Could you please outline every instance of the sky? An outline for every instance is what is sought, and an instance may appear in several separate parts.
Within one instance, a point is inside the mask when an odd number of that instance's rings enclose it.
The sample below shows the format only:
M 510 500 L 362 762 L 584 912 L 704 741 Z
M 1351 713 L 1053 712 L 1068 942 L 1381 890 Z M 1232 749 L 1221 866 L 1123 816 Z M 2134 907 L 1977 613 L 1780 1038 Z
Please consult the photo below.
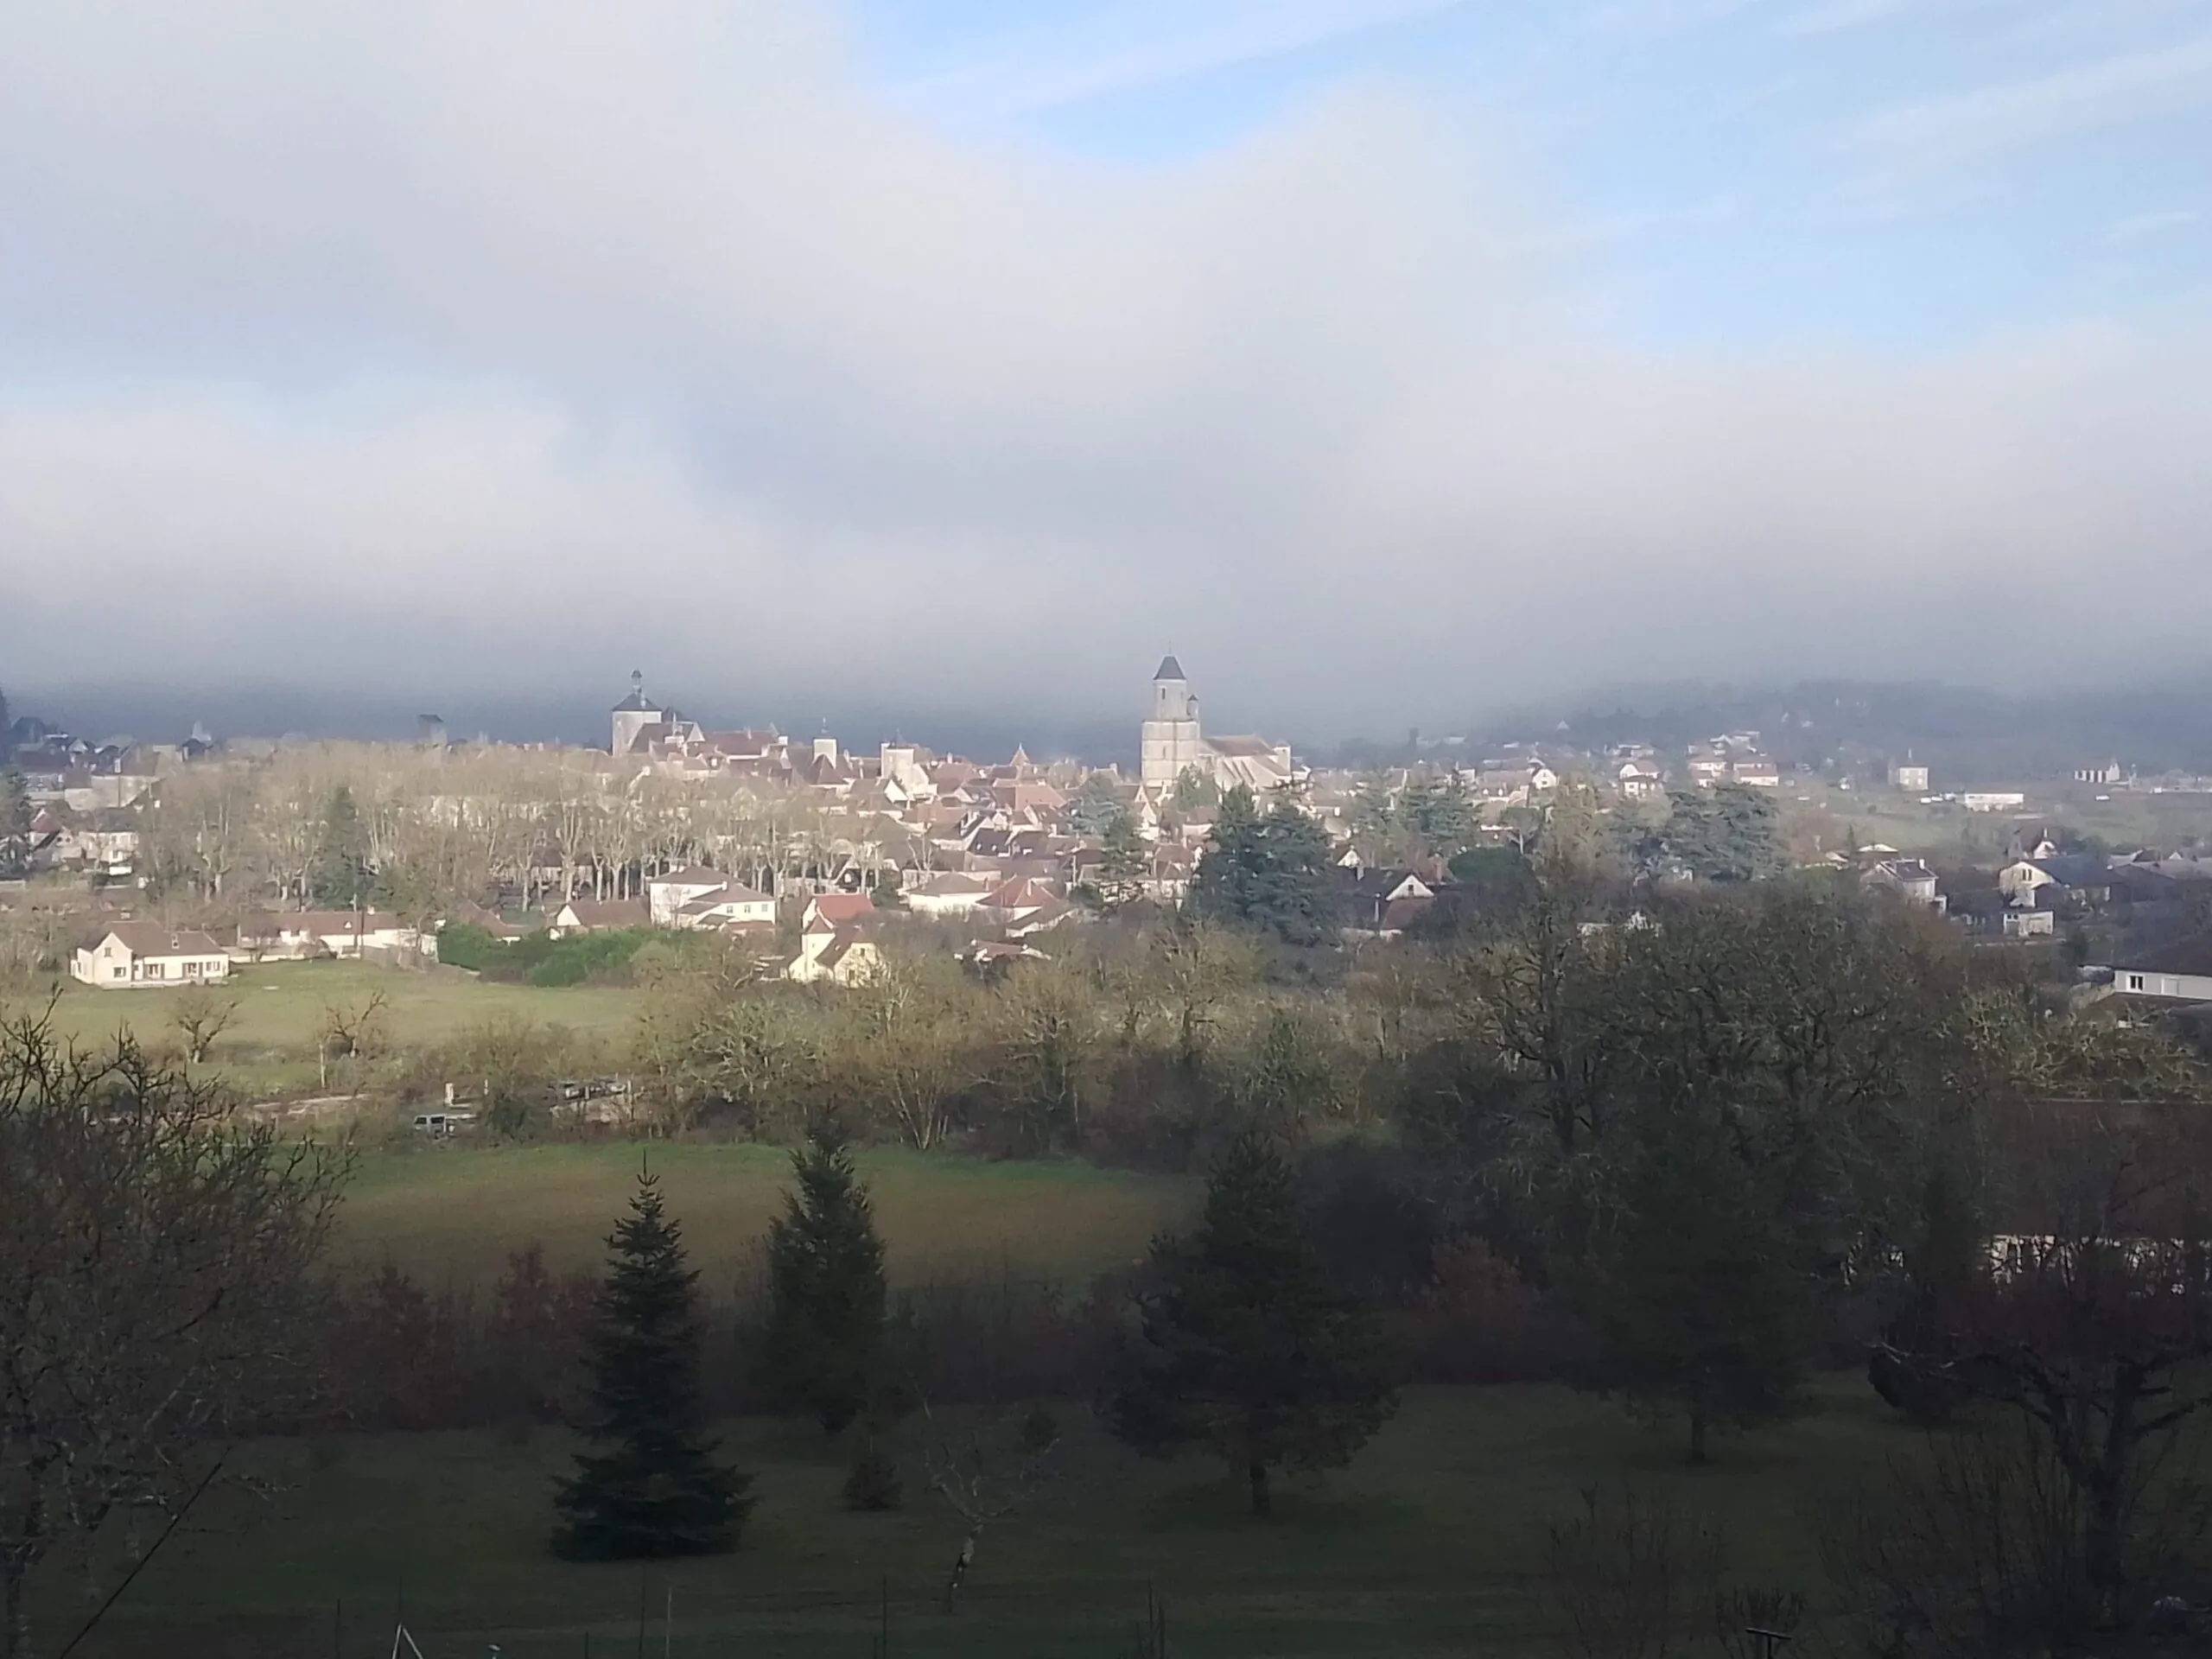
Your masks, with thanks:
M 2212 0 L 385 0 L 377 7 L 265 0 L 0 4 L 0 681 L 16 698 L 134 692 L 189 725 L 196 702 L 524 709 L 611 704 L 640 667 L 653 691 L 711 721 L 851 720 L 1135 721 L 1163 651 L 1189 668 L 1214 726 L 1321 738 L 1403 730 L 1596 683 L 1834 674 L 2102 687 L 2205 666 L 2212 555 Z

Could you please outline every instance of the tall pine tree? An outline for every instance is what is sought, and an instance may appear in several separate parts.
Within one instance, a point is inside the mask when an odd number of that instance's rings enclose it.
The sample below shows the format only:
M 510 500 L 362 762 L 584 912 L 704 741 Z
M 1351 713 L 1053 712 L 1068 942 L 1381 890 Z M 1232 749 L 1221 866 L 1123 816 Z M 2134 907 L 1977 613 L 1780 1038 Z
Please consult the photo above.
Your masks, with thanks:
M 25 782 L 20 772 L 0 766 L 0 879 L 18 878 L 27 872 L 33 814 Z M 0 760 L 4 760 L 7 736 L 4 722 L 0 721 Z M 4 716 L 4 707 L 0 705 L 0 716 Z
M 698 1378 L 700 1334 L 692 1292 L 696 1274 L 686 1268 L 679 1227 L 664 1215 L 656 1177 L 642 1171 L 630 1211 L 609 1239 L 609 1273 L 597 1300 L 597 1323 L 589 1344 L 594 1382 L 582 1428 L 595 1449 L 576 1457 L 577 1472 L 559 1491 L 554 1548 L 564 1558 L 587 1560 L 658 1558 L 728 1552 L 735 1547 L 753 1499 L 746 1494 L 751 1478 L 717 1462 L 706 1431 Z
M 1248 1484 L 1254 1515 L 1270 1513 L 1273 1469 L 1315 1470 L 1347 1464 L 1395 1406 L 1395 1394 L 1376 1323 L 1332 1287 L 1294 1204 L 1290 1170 L 1262 1137 L 1249 1133 L 1232 1144 L 1211 1173 L 1203 1224 L 1188 1240 L 1163 1236 L 1153 1247 L 1154 1287 L 1141 1304 L 1142 1335 L 1125 1356 L 1125 1375 L 1109 1407 L 1115 1433 L 1143 1454 L 1163 1457 L 1194 1446 L 1220 1456 Z
M 1288 800 L 1278 798 L 1263 812 L 1250 789 L 1241 785 L 1224 795 L 1210 842 L 1191 885 L 1187 906 L 1195 916 L 1271 931 L 1293 945 L 1314 945 L 1331 937 L 1335 906 L 1330 842 L 1319 823 Z
M 1151 863 L 1151 850 L 1143 839 L 1134 814 L 1122 809 L 1109 820 L 1103 833 L 1096 888 L 1102 907 L 1109 912 L 1118 910 L 1141 897 Z
M 365 902 L 373 878 L 369 861 L 367 836 L 350 788 L 342 785 L 334 789 L 327 804 L 311 880 L 312 896 L 316 905 L 329 908 L 351 909 Z
M 887 1305 L 882 1243 L 875 1230 L 868 1191 L 857 1174 L 847 1141 L 834 1122 L 823 1121 L 810 1129 L 805 1145 L 792 1154 L 796 1188 L 788 1194 L 785 1213 L 772 1223 L 768 1248 L 772 1300 L 762 1358 L 774 1394 L 788 1405 L 812 1411 L 828 1433 L 837 1434 L 869 1404 L 877 1387 Z

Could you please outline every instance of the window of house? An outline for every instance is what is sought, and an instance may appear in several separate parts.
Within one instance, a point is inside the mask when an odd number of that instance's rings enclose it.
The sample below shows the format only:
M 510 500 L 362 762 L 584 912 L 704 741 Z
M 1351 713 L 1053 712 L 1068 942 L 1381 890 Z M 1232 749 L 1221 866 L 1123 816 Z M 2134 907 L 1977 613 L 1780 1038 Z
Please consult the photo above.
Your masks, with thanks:
M 2128 975 L 2127 987 L 2130 990 L 2139 991 L 2145 988 L 2145 977 L 2139 975 Z
M 125 977 L 127 971 L 125 967 L 119 965 L 111 969 L 111 977 L 117 979 L 122 979 Z

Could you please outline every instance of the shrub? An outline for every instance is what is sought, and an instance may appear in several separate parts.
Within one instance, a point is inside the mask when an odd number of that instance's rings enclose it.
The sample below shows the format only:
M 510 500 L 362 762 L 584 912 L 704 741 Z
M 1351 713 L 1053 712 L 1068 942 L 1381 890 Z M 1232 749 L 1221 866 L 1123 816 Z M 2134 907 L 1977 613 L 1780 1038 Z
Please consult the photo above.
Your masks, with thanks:
M 510 953 L 516 948 L 514 943 L 501 940 L 482 927 L 470 923 L 449 923 L 437 934 L 437 952 L 440 963 L 481 973 L 505 964 Z
M 626 974 L 632 957 L 654 937 L 649 929 L 637 929 L 572 936 L 556 942 L 543 959 L 528 971 L 529 983 L 543 988 L 579 985 L 589 980 L 617 978 Z
M 845 1508 L 856 1512 L 880 1512 L 899 1509 L 903 1501 L 903 1487 L 894 1462 L 880 1450 L 872 1435 L 856 1459 L 842 1489 Z
M 1480 1237 L 1468 1236 L 1451 1241 L 1436 1249 L 1433 1281 L 1412 1312 L 1411 1319 L 1422 1376 L 1438 1382 L 1485 1383 L 1532 1379 L 1545 1373 L 1535 1340 L 1541 1311 L 1541 1299 L 1514 1267 Z

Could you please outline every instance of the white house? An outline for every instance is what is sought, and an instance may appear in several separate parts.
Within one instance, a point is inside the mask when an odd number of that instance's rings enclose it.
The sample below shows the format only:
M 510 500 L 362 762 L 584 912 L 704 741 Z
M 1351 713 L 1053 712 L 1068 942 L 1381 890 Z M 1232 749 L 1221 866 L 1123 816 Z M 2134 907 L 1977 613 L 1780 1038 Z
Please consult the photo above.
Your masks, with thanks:
M 871 894 L 865 892 L 848 893 L 833 892 L 815 894 L 810 899 L 802 916 L 802 926 L 810 926 L 818 921 L 828 923 L 833 928 L 842 928 L 869 920 L 879 913 Z
M 799 950 L 783 968 L 785 977 L 801 983 L 826 982 L 847 988 L 866 982 L 881 971 L 880 949 L 873 941 L 818 921 L 809 925 L 803 933 Z
M 651 924 L 664 927 L 677 927 L 678 912 L 690 902 L 725 887 L 731 879 L 724 873 L 696 866 L 649 878 L 645 884 Z
M 136 986 L 177 987 L 223 981 L 228 977 L 231 960 L 222 946 L 204 931 L 172 929 L 150 922 L 114 923 L 84 939 L 73 952 L 69 967 L 73 978 L 99 988 L 119 988 Z
M 687 901 L 676 912 L 671 921 L 677 928 L 690 931 L 725 931 L 775 927 L 776 900 L 741 883 L 730 882 Z
M 436 955 L 435 936 L 406 925 L 387 913 L 370 909 L 263 912 L 242 918 L 238 935 L 238 954 L 249 959 L 292 959 L 327 955 L 336 957 Z
M 1059 902 L 1061 895 L 1048 883 L 1032 878 L 1013 878 L 993 887 L 985 894 L 979 909 L 990 918 L 1003 924 L 1021 920 Z
M 2116 993 L 2177 1001 L 2212 1003 L 2212 940 L 2193 938 L 2113 964 L 2113 988 Z
M 1946 898 L 1940 893 L 1937 874 L 1923 861 L 1917 859 L 1894 857 L 1878 861 L 1864 877 L 1866 885 L 1887 887 L 1899 894 L 1906 901 L 1928 907 L 1941 915 L 1948 908 Z
M 546 929 L 550 936 L 556 938 L 592 931 L 614 931 L 646 926 L 651 919 L 646 902 L 638 899 L 603 900 L 576 899 L 564 902 L 552 913 Z
M 1535 796 L 1557 789 L 1560 779 L 1555 770 L 1539 760 L 1485 763 L 1471 775 L 1462 772 L 1476 798 L 1510 806 L 1529 804 Z
M 913 886 L 900 889 L 904 904 L 917 913 L 931 916 L 960 915 L 974 911 L 982 905 L 992 885 L 973 876 L 952 873 L 936 874 Z
M 1999 868 L 1996 883 L 2011 905 L 2031 908 L 2063 895 L 2078 897 L 2088 902 L 2101 903 L 2108 896 L 2112 879 L 2103 861 L 2090 855 L 2065 855 L 2018 859 Z
M 63 828 L 51 842 L 51 855 L 56 861 L 78 863 L 113 871 L 127 870 L 138 853 L 140 837 L 135 817 L 124 811 L 104 811 L 92 816 L 89 820 Z

